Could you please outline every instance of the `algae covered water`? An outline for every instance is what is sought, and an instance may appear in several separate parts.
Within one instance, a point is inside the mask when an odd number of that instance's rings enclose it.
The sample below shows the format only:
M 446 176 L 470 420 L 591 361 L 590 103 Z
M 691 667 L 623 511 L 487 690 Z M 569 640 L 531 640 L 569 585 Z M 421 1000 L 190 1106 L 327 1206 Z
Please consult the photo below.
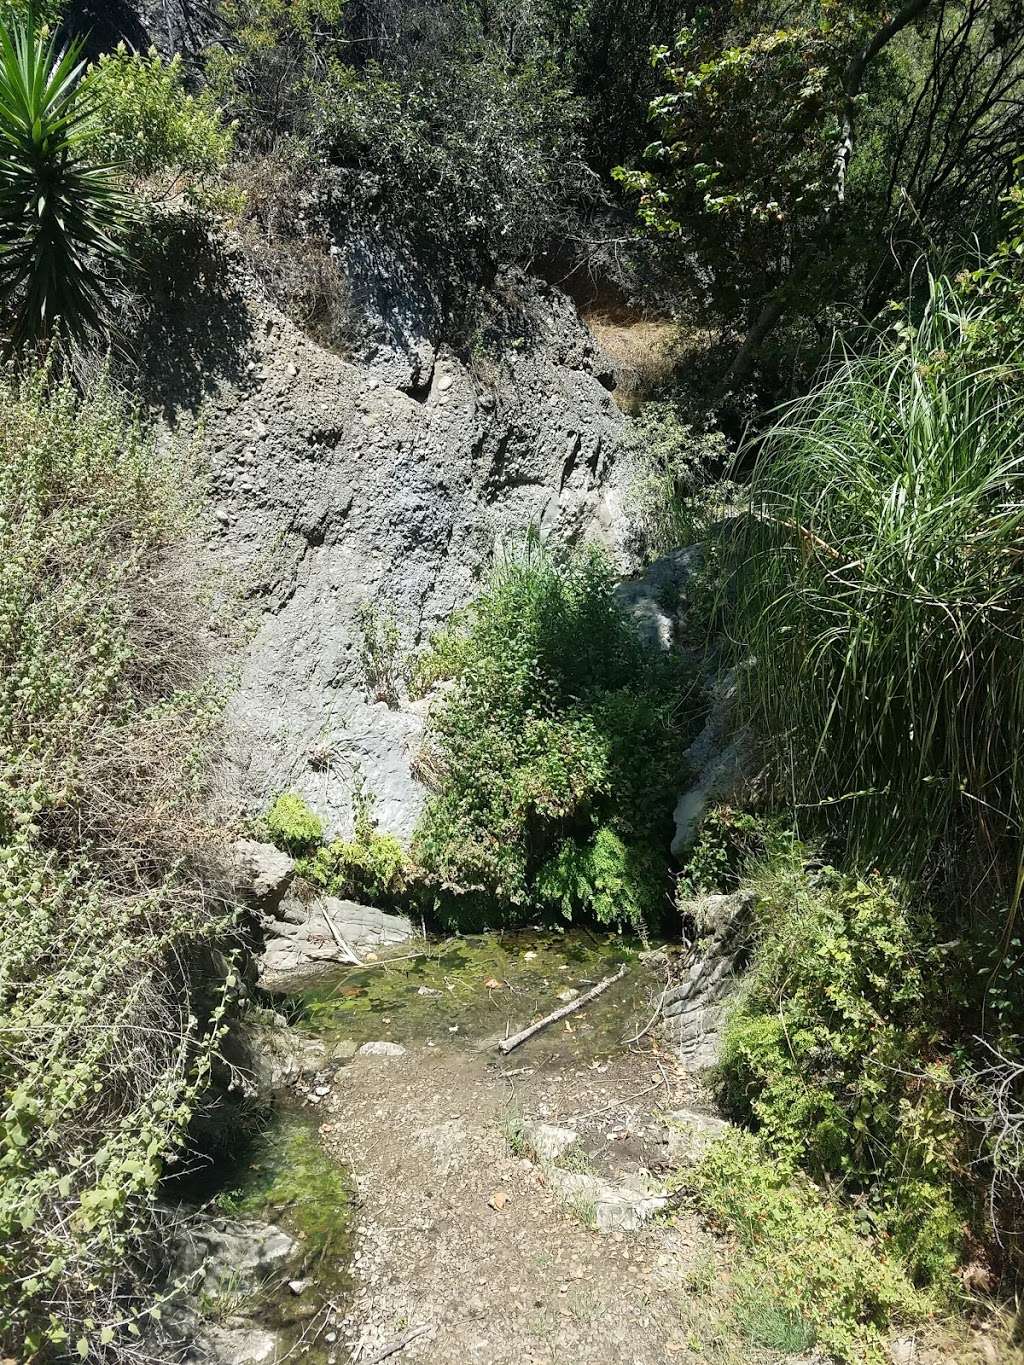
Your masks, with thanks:
M 651 974 L 638 969 L 643 945 L 636 939 L 581 930 L 532 930 L 469 936 L 398 951 L 355 967 L 341 967 L 319 975 L 290 998 L 295 1025 L 331 1043 L 347 1039 L 357 1044 L 378 1040 L 432 1047 L 457 1046 L 486 1049 L 575 998 L 624 964 L 635 968 L 605 996 L 525 1044 L 521 1054 L 532 1062 L 577 1064 L 617 1049 L 633 1021 L 650 1008 Z

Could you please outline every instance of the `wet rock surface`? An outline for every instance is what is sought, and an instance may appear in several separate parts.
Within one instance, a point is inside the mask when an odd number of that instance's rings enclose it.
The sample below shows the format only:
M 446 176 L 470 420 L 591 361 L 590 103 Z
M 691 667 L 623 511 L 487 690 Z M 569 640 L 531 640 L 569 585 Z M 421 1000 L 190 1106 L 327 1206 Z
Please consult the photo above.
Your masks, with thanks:
M 235 1293 L 252 1292 L 281 1275 L 294 1263 L 299 1250 L 297 1242 L 279 1226 L 254 1219 L 239 1219 L 205 1214 L 194 1217 L 182 1224 L 174 1245 L 172 1267 L 174 1274 L 188 1277 L 199 1285 L 203 1293 L 211 1294 L 228 1290 Z
M 272 921 L 266 923 L 264 951 L 258 961 L 258 983 L 269 992 L 286 992 L 318 971 L 351 959 L 349 951 L 375 950 L 400 944 L 413 938 L 416 932 L 410 921 L 402 916 L 388 914 L 376 908 L 322 895 L 300 896 L 291 894 L 282 901 Z

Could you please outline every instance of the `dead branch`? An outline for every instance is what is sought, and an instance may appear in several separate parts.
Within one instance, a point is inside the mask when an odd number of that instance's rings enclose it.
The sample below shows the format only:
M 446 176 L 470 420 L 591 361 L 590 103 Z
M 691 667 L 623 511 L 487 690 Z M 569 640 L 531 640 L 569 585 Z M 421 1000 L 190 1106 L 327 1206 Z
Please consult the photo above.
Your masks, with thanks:
M 503 1054 L 507 1054 L 542 1030 L 586 1005 L 623 977 L 627 971 L 627 967 L 624 963 L 617 973 L 604 979 L 590 990 L 527 1028 L 498 1044 L 499 1051 Z
M 414 1340 L 423 1335 L 430 1330 L 430 1325 L 422 1325 L 406 1332 L 403 1336 L 388 1343 L 376 1354 L 365 1361 L 361 1365 L 375 1365 L 402 1350 Z

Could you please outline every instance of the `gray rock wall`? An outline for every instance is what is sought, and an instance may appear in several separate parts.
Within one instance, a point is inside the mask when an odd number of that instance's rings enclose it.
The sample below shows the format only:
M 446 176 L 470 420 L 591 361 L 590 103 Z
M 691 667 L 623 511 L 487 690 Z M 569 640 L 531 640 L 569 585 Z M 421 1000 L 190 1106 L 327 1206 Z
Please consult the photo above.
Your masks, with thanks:
M 273 306 L 231 246 L 193 280 L 168 279 L 165 315 L 148 364 L 151 394 L 172 427 L 199 423 L 210 493 L 203 570 L 218 590 L 219 606 L 247 638 L 234 663 L 226 720 L 228 783 L 242 807 L 255 812 L 285 788 L 302 794 L 335 832 L 350 829 L 352 785 L 364 778 L 382 828 L 409 837 L 425 796 L 413 770 L 424 724 L 425 705 L 392 707 L 374 698 L 360 665 L 359 605 L 369 601 L 398 624 L 402 654 L 424 643 L 435 628 L 474 595 L 497 544 L 528 524 L 564 541 L 596 536 L 616 551 L 623 539 L 622 497 L 616 485 L 615 457 L 622 419 L 609 394 L 607 370 L 569 300 L 558 291 L 512 276 L 502 282 L 505 336 L 489 345 L 486 376 L 472 372 L 450 350 L 404 328 L 404 345 L 416 366 L 403 366 L 390 337 L 358 365 L 316 346 Z

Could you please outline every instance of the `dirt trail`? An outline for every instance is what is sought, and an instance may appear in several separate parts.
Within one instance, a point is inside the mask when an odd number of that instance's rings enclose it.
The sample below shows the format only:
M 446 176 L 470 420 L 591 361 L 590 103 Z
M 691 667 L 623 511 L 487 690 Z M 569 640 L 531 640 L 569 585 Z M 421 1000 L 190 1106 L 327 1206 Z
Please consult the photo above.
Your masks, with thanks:
M 527 1045 L 498 1065 L 491 1052 L 459 1050 L 449 1045 L 410 1047 L 404 1056 L 359 1056 L 339 1072 L 324 1105 L 322 1135 L 329 1149 L 353 1171 L 356 1190 L 355 1293 L 339 1344 L 339 1360 L 374 1361 L 382 1349 L 420 1326 L 429 1329 L 403 1347 L 392 1359 L 494 1365 L 643 1365 L 699 1358 L 690 1351 L 681 1304 L 703 1240 L 687 1219 L 658 1219 L 638 1231 L 601 1234 L 560 1198 L 541 1166 L 517 1149 L 517 1116 L 575 1128 L 596 1172 L 616 1178 L 662 1167 L 665 1126 L 658 1113 L 692 1103 L 692 1085 L 663 1054 L 638 1048 L 582 1065 L 559 1066 Z

